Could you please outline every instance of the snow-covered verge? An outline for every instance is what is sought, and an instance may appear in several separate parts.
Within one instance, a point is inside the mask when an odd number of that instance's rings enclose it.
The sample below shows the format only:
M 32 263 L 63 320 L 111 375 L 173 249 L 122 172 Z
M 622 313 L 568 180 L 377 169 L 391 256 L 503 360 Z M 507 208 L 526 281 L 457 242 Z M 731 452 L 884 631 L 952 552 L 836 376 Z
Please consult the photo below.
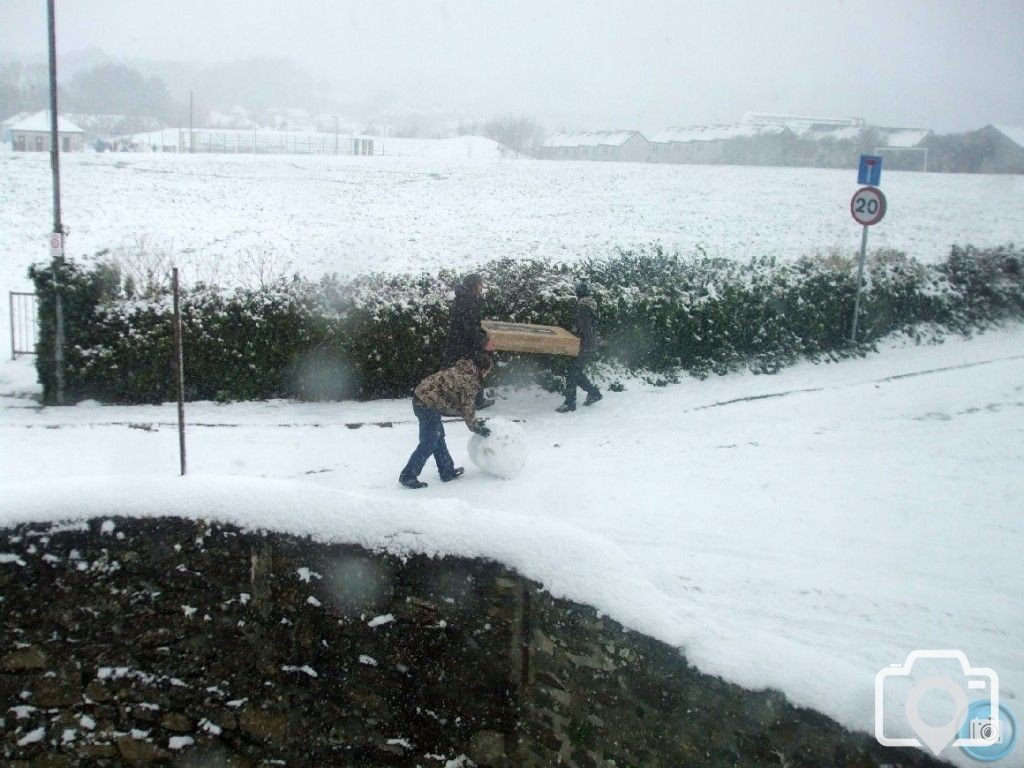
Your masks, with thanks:
M 874 673 L 920 648 L 956 648 L 999 673 L 1004 703 L 1023 721 L 1024 667 L 1019 649 L 1024 617 L 1015 607 L 1024 584 L 1019 554 L 1024 543 L 1020 514 L 1024 485 L 1024 328 L 1015 325 L 971 339 L 951 339 L 937 346 L 890 345 L 878 356 L 834 365 L 800 364 L 772 376 L 735 375 L 659 388 L 636 384 L 568 417 L 552 412 L 558 398 L 532 390 L 507 394 L 493 413 L 522 420 L 530 455 L 524 473 L 512 481 L 498 481 L 472 469 L 456 483 L 442 484 L 425 471 L 430 487 L 414 494 L 397 486 L 397 473 L 416 441 L 408 401 L 306 405 L 280 401 L 231 405 L 189 404 L 189 478 L 175 480 L 177 440 L 173 406 L 36 409 L 7 398 L 0 422 L 6 444 L 0 522 L 120 514 L 184 514 L 353 542 L 397 552 L 418 551 L 494 558 L 543 583 L 552 593 L 596 606 L 624 624 L 680 647 L 698 668 L 751 688 L 776 687 L 797 704 L 815 708 L 853 729 L 872 731 Z M 457 461 L 466 461 L 461 425 L 451 424 L 448 437 Z M 972 763 L 953 749 L 942 756 L 965 765 Z M 1019 748 L 1003 765 L 1024 765 Z

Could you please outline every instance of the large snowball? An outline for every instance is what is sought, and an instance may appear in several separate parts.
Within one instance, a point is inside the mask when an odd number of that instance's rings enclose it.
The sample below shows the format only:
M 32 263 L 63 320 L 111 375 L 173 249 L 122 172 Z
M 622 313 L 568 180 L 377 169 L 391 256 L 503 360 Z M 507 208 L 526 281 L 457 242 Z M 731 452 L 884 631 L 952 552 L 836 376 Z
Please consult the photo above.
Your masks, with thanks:
M 474 433 L 469 442 L 468 449 L 470 457 L 475 466 L 485 473 L 505 479 L 515 478 L 521 471 L 526 461 L 526 445 L 525 434 L 522 428 L 513 422 L 500 419 L 488 419 L 486 425 L 492 432 L 486 439 Z

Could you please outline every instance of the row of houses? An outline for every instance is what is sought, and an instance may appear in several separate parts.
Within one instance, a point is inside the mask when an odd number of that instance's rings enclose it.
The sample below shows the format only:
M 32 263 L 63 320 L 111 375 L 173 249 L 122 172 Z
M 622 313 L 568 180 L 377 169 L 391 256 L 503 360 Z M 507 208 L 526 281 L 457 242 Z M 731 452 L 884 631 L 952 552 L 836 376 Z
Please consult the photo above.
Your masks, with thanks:
M 541 145 L 538 152 L 540 158 L 562 160 L 597 160 L 672 163 L 798 166 L 843 168 L 855 165 L 860 154 L 883 155 L 887 169 L 949 172 L 1024 173 L 1024 128 L 990 125 L 972 132 L 939 136 L 924 128 L 870 126 L 861 118 L 837 118 L 748 113 L 740 122 L 732 124 L 667 128 L 648 137 L 631 130 L 556 134 Z
M 960 134 L 938 135 L 924 128 L 870 126 L 861 118 L 834 118 L 748 113 L 739 123 L 668 128 L 648 137 L 636 130 L 600 131 L 554 135 L 541 145 L 537 154 L 543 159 L 849 168 L 861 154 L 883 155 L 886 169 L 970 173 L 1024 173 L 1024 128 L 995 125 Z M 224 128 L 220 129 L 125 131 L 130 126 L 138 128 L 140 119 L 117 116 L 58 116 L 58 133 L 62 152 L 83 150 L 87 136 L 121 136 L 117 139 L 89 141 L 100 150 L 112 148 L 164 152 L 285 153 L 374 155 L 374 137 L 354 131 L 338 132 Z M 0 123 L 0 139 L 16 151 L 50 151 L 50 120 L 48 110 L 31 114 L 19 114 Z M 86 131 L 70 119 L 76 117 L 90 128 Z

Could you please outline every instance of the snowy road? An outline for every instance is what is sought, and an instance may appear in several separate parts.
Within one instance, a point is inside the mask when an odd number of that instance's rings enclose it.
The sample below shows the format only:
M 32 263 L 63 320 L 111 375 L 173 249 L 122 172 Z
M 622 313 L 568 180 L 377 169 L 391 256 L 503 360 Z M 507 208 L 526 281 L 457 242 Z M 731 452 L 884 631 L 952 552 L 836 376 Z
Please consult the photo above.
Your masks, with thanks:
M 682 646 L 699 668 L 751 687 L 772 686 L 854 728 L 872 731 L 874 673 L 918 648 L 957 648 L 1001 677 L 1003 702 L 1024 722 L 1024 614 L 1019 605 L 1024 586 L 1024 327 L 934 346 L 891 346 L 878 355 L 834 365 L 801 364 L 772 377 L 739 375 L 658 388 L 635 385 L 571 416 L 555 414 L 558 397 L 534 391 L 511 394 L 486 415 L 524 420 L 530 451 L 525 474 L 513 481 L 490 480 L 470 467 L 459 482 L 441 485 L 429 464 L 422 477 L 431 487 L 415 493 L 398 487 L 397 474 L 416 441 L 409 401 L 330 404 L 193 404 L 187 414 L 194 426 L 189 435 L 190 466 L 195 475 L 288 480 L 294 495 L 308 494 L 310 515 L 322 513 L 326 490 L 341 489 L 382 505 L 372 523 L 405 534 L 413 519 L 454 540 L 449 549 L 489 553 L 547 581 L 552 591 L 590 602 L 627 624 Z M 38 410 L 27 400 L 5 397 L 0 422 L 5 458 L 0 482 L 18 496 L 60 494 L 68 478 L 87 477 L 96 494 L 109 477 L 111 498 L 134 486 L 143 496 L 152 475 L 174 476 L 177 466 L 174 407 L 90 407 Z M 468 432 L 458 422 L 447 427 L 455 460 L 465 461 Z M 18 390 L 24 364 L 0 366 L 0 391 Z M 578 534 L 579 559 L 550 541 L 529 543 L 549 530 L 568 541 Z M 1024 765 L 1020 746 L 1003 765 Z M 269 484 L 268 499 L 283 486 Z

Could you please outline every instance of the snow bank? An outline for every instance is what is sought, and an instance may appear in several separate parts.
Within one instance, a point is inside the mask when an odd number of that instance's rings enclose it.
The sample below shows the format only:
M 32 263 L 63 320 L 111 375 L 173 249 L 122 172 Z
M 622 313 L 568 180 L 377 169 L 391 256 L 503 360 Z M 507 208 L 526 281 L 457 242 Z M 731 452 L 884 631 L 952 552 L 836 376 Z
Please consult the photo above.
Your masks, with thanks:
M 193 476 L 182 478 L 142 477 L 88 477 L 58 481 L 11 483 L 0 503 L 0 525 L 10 526 L 22 523 L 62 522 L 121 516 L 140 518 L 175 516 L 231 524 L 249 530 L 262 530 L 308 536 L 321 543 L 348 543 L 401 556 L 418 552 L 437 558 L 449 555 L 497 560 L 544 585 L 554 596 L 591 604 L 634 629 L 680 645 L 685 639 L 680 631 L 680 611 L 640 573 L 636 563 L 612 542 L 569 525 L 514 514 L 475 509 L 458 500 L 388 500 L 291 481 L 219 476 Z M 593 573 L 603 573 L 607 577 L 595 584 Z

